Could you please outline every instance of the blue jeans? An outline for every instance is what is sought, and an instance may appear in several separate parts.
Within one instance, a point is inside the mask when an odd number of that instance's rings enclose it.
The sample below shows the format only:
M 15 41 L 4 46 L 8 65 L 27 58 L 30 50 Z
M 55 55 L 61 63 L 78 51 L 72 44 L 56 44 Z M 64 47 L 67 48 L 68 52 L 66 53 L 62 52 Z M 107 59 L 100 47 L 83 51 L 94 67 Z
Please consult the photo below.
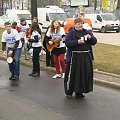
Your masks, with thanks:
M 28 49 L 27 46 L 27 42 L 26 44 L 24 39 L 22 42 L 22 45 L 24 48 L 25 60 L 27 57 L 27 53 Z
M 21 52 L 22 48 L 18 48 L 14 50 L 12 56 L 13 58 L 13 62 L 9 64 L 8 62 L 9 68 L 9 72 L 10 70 L 11 74 L 17 77 L 19 77 L 20 73 L 20 60 Z M 8 48 L 8 50 L 9 52 L 11 48 Z

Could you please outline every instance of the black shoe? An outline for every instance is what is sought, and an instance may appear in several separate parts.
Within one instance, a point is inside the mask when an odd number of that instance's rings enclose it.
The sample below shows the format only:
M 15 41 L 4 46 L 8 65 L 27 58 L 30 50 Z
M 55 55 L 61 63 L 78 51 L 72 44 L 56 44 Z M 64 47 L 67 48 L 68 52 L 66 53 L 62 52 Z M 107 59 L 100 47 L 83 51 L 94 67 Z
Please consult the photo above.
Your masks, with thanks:
M 19 80 L 19 76 L 14 76 L 14 80 L 17 81 Z
M 70 94 L 68 95 L 67 96 L 68 99 L 72 99 L 72 95 Z
M 51 66 L 46 64 L 46 67 L 50 67 Z
M 36 73 L 33 72 L 27 75 L 30 76 L 34 76 L 32 75 Z
M 82 93 L 75 93 L 75 96 L 78 98 L 84 98 L 86 96 Z
M 31 76 L 35 77 L 39 77 L 40 75 L 40 73 L 35 73 Z
M 11 74 L 11 77 L 9 77 L 9 80 L 14 80 L 15 79 L 13 74 L 12 76 Z

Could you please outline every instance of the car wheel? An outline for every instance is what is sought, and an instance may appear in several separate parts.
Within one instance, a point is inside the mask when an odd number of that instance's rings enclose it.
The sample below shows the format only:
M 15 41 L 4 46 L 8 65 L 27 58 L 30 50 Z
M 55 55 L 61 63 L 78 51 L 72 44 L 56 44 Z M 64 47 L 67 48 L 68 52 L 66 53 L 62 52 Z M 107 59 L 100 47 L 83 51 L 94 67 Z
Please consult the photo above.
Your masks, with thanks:
M 105 27 L 102 27 L 101 30 L 102 33 L 105 33 L 106 31 Z
M 117 30 L 116 33 L 119 33 L 119 30 Z

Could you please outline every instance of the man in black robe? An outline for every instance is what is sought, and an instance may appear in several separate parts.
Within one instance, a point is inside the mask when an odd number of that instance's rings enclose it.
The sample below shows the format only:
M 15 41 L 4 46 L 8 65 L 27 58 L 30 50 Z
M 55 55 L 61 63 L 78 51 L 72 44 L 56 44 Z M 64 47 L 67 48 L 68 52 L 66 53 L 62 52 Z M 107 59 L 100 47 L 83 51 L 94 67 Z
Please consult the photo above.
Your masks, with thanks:
M 68 49 L 67 48 L 66 63 L 67 63 L 66 68 L 64 83 L 65 93 L 70 99 L 72 96 L 73 92 L 75 93 L 76 97 L 84 97 L 83 93 L 87 93 L 93 90 L 93 63 L 92 65 L 93 60 L 92 45 L 94 45 L 97 43 L 97 39 L 93 36 L 92 32 L 89 31 L 83 28 L 83 23 L 84 23 L 82 18 L 76 18 L 74 22 L 74 28 L 71 29 L 67 35 L 65 39 L 65 43 Z

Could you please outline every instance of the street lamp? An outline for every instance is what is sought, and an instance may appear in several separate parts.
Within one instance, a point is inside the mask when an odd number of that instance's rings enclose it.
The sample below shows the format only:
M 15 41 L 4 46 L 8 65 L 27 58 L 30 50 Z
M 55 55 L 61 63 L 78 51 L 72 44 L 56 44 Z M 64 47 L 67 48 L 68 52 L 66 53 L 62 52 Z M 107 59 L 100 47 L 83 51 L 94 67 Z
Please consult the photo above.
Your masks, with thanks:
M 32 17 L 37 17 L 37 0 L 31 0 L 31 11 L 32 19 L 34 18 Z

